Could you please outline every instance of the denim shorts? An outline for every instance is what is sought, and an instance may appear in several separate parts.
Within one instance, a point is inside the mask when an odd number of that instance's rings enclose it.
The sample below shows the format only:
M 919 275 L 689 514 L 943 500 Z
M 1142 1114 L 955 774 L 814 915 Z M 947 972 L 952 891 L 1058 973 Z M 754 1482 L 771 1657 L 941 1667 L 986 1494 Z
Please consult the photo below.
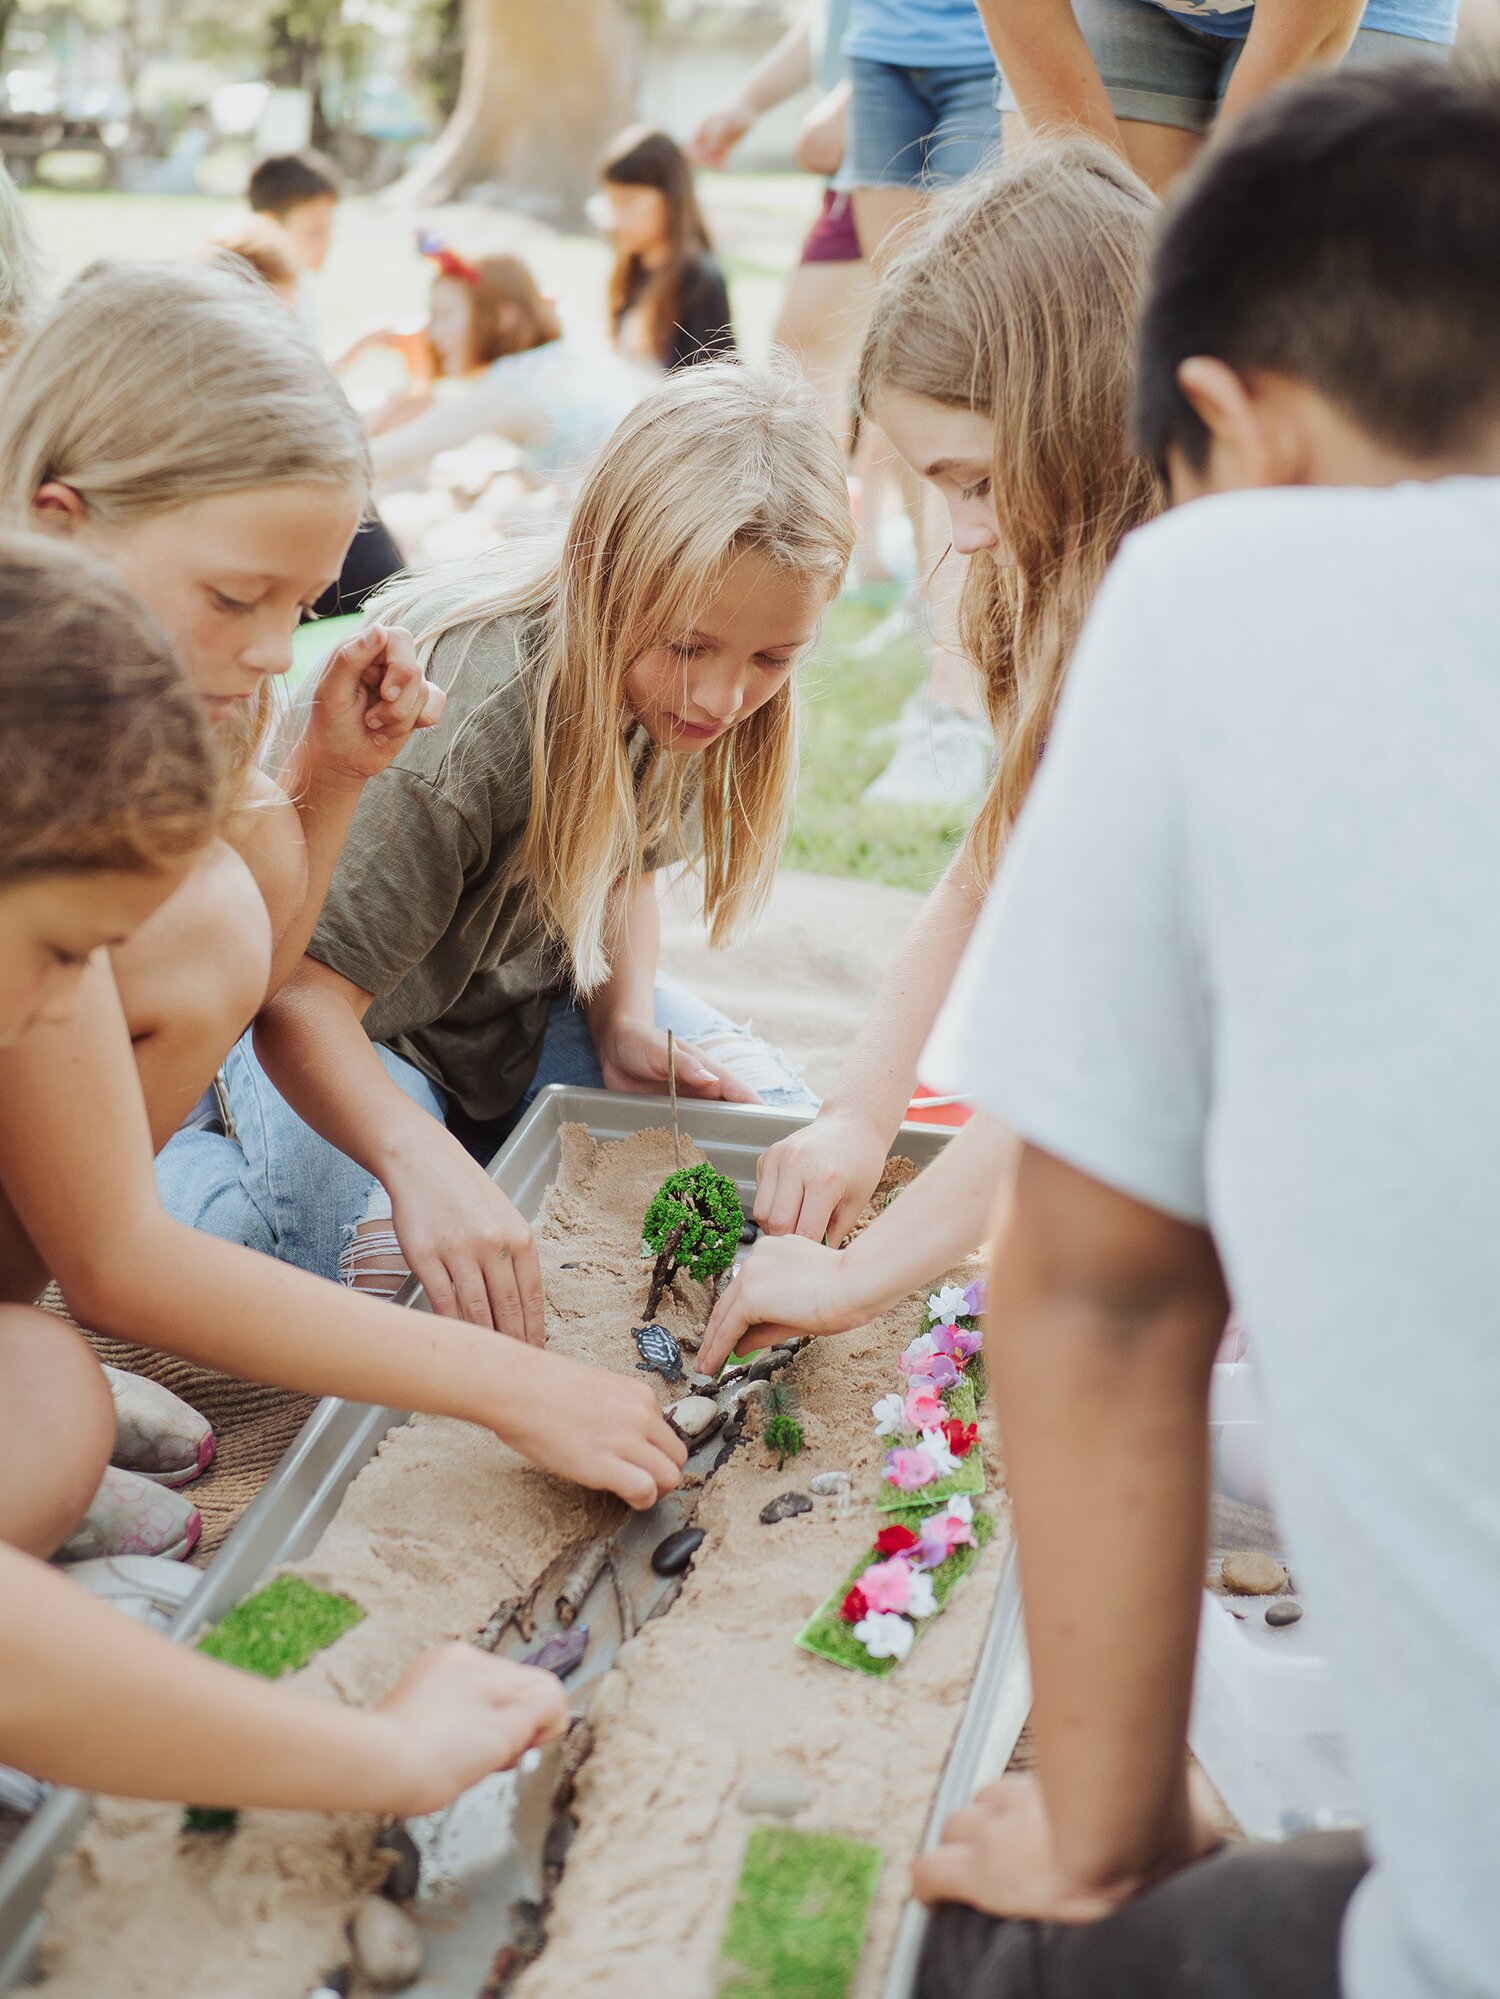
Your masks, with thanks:
M 937 187 L 965 178 L 999 149 L 1000 130 L 995 101 L 996 74 L 993 67 L 919 69 L 852 57 L 848 64 L 851 83 L 849 155 L 836 180 L 839 187 Z
M 1148 0 L 1073 0 L 1074 11 L 1118 118 L 1203 133 L 1210 127 L 1245 44 L 1245 38 L 1211 33 Z M 1420 55 L 1446 59 L 1448 44 L 1380 30 L 1359 29 L 1343 62 L 1361 65 Z M 1014 112 L 1018 106 L 1002 76 L 997 101 L 1001 112 Z

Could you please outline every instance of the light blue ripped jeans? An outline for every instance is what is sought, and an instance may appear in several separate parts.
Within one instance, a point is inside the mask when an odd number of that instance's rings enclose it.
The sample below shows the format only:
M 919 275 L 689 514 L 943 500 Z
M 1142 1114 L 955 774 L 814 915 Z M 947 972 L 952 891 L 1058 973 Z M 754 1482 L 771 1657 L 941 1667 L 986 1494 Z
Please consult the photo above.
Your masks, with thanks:
M 325 1140 L 298 1117 L 262 1071 L 247 1033 L 230 1053 L 223 1074 L 235 1130 L 185 1128 L 174 1135 L 156 1161 L 157 1185 L 164 1205 L 178 1221 L 333 1279 L 340 1275 L 341 1254 L 361 1222 L 390 1215 L 376 1178 Z M 655 991 L 655 1023 L 686 1043 L 704 1044 L 770 1106 L 815 1109 L 819 1101 L 778 1053 L 668 977 L 658 976 Z M 552 1083 L 600 1087 L 603 1077 L 583 1013 L 570 996 L 554 1001 L 535 1076 L 510 1121 L 516 1123 L 539 1091 Z M 376 1046 L 385 1069 L 405 1094 L 445 1122 L 449 1100 L 439 1086 L 390 1048 Z

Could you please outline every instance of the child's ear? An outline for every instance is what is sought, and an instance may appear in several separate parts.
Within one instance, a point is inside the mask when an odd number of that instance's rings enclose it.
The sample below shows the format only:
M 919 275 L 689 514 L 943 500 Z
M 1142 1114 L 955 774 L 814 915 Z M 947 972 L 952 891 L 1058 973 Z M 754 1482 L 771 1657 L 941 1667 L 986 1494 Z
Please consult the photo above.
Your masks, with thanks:
M 45 483 L 39 490 L 33 503 L 33 520 L 37 530 L 65 534 L 74 534 L 87 521 L 87 509 L 82 498 L 74 488 L 60 481 L 53 480 Z
M 1210 435 L 1210 452 L 1207 485 L 1214 490 L 1227 491 L 1295 483 L 1295 474 L 1287 455 L 1294 442 L 1286 436 L 1278 400 L 1259 393 L 1260 386 L 1214 356 L 1191 356 L 1180 364 L 1177 373 L 1178 387 Z

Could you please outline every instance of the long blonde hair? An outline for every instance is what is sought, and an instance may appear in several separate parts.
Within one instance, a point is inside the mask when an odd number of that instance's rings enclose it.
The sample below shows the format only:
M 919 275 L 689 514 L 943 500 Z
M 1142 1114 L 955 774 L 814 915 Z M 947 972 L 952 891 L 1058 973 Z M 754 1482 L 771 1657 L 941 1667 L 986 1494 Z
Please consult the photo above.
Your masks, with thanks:
M 982 555 L 970 558 L 960 608 L 961 642 L 980 672 L 998 749 L 998 767 L 969 836 L 968 856 L 986 885 L 1037 769 L 1079 629 L 1120 538 L 1159 511 L 1165 497 L 1151 465 L 1128 446 L 1134 329 L 1158 204 L 1117 156 L 1094 143 L 1074 141 L 1028 147 L 1015 161 L 966 182 L 939 200 L 903 242 L 880 287 L 859 367 L 859 401 L 866 412 L 889 387 L 990 418 L 994 426 L 993 493 L 1014 565 L 1002 566 Z
M 502 552 L 446 590 L 408 580 L 388 590 L 374 614 L 411 625 L 426 658 L 450 633 L 463 635 L 456 676 L 481 628 L 499 619 L 517 619 L 524 634 L 531 738 L 529 815 L 511 870 L 537 894 L 544 926 L 568 948 L 578 989 L 591 992 L 607 978 L 611 900 L 639 880 L 644 852 L 667 832 L 680 833 L 688 806 L 701 801 L 703 902 L 712 944 L 726 944 L 765 903 L 784 841 L 796 764 L 796 702 L 790 679 L 763 706 L 696 756 L 650 750 L 637 772 L 627 740 L 626 673 L 644 653 L 687 631 L 735 559 L 747 551 L 817 581 L 832 598 L 847 566 L 854 539 L 843 463 L 807 385 L 794 377 L 720 362 L 675 374 L 624 418 L 585 479 L 561 543 L 527 566 Z
M 0 161 L 0 362 L 4 361 L 22 341 L 38 313 L 41 295 L 41 271 L 35 236 L 16 187 Z
M 253 275 L 194 265 L 119 264 L 97 267 L 72 286 L 14 356 L 0 401 L 0 526 L 26 528 L 40 487 L 57 480 L 77 492 L 91 518 L 108 526 L 168 511 L 208 497 L 291 483 L 355 489 L 363 507 L 372 485 L 368 448 L 360 421 L 299 326 Z M 269 715 L 269 688 L 262 706 L 234 748 L 239 768 L 251 761 Z

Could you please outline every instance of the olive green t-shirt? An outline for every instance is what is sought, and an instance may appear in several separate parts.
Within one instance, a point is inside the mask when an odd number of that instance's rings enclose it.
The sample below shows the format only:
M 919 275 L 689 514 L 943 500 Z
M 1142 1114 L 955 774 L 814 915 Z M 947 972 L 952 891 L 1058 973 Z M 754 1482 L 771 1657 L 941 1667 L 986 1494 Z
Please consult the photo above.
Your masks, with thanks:
M 426 672 L 450 692 L 442 723 L 413 737 L 390 769 L 366 783 L 308 953 L 374 996 L 363 1023 L 372 1040 L 388 1045 L 444 1088 L 470 1118 L 487 1121 L 513 1109 L 533 1077 L 552 999 L 570 987 L 567 950 L 545 933 L 531 884 L 507 882 L 508 866 L 528 815 L 532 766 L 527 631 L 515 618 L 447 634 L 434 649 Z M 648 871 L 684 857 L 676 841 L 655 846 L 643 860 Z M 638 774 L 650 748 L 649 737 L 637 727 L 629 747 Z

